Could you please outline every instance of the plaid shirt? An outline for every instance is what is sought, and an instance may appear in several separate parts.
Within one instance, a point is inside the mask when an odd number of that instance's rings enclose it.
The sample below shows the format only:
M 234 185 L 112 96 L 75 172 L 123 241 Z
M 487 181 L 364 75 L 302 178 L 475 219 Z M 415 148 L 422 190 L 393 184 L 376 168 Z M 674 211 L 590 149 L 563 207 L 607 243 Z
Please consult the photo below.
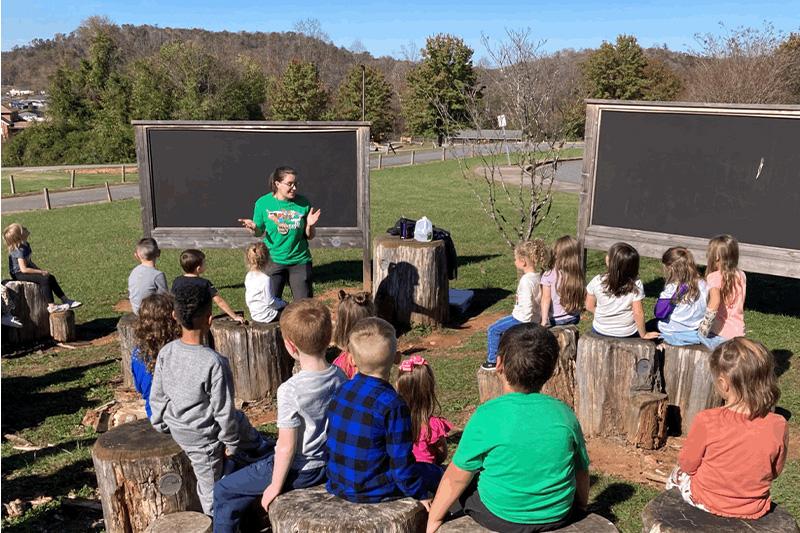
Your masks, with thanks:
M 342 386 L 329 404 L 327 444 L 329 455 L 327 467 L 327 488 L 328 492 L 352 502 L 374 503 L 409 496 L 418 499 L 428 498 L 435 491 L 442 474 L 441 467 L 425 463 L 416 463 L 412 451 L 412 440 L 410 412 L 406 404 L 389 383 L 381 379 L 358 373 Z

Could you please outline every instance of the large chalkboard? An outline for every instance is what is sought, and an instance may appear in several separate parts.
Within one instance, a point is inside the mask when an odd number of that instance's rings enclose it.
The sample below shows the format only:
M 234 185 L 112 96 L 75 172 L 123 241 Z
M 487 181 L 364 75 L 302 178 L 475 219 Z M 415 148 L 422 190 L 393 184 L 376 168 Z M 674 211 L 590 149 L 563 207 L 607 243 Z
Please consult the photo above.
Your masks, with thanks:
M 800 106 L 758 107 L 590 101 L 587 108 L 587 143 L 584 158 L 584 179 L 579 233 L 587 247 L 601 249 L 618 240 L 625 240 L 637 247 L 643 255 L 659 257 L 668 246 L 682 245 L 692 248 L 699 261 L 705 260 L 705 245 L 710 237 L 723 233 L 733 234 L 741 244 L 741 266 L 753 271 L 800 277 L 800 235 L 796 214 L 800 206 Z

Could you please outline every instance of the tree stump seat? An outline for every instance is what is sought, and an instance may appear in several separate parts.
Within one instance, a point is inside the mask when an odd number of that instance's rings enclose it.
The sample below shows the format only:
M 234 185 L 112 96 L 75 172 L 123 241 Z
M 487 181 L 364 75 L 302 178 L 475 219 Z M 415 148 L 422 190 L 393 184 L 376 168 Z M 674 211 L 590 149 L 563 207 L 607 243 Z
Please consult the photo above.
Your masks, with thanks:
M 293 360 L 286 350 L 281 334 L 278 321 L 266 324 L 255 322 L 241 324 L 226 316 L 213 319 L 210 332 L 214 349 L 228 359 L 233 373 L 235 396 L 244 401 L 256 401 L 275 398 L 279 386 L 292 375 Z
M 2 327 L 2 338 L 3 346 L 18 346 L 50 338 L 50 318 L 47 310 L 48 304 L 39 286 L 32 282 L 11 280 L 4 283 L 10 298 L 14 304 L 13 316 L 19 319 L 23 325 L 22 329 L 5 326 Z
M 559 346 L 559 356 L 552 376 L 543 387 L 541 392 L 561 400 L 571 408 L 575 408 L 575 374 L 578 338 L 578 329 L 574 326 L 557 326 L 549 329 L 557 339 Z M 481 404 L 502 394 L 502 388 L 500 380 L 496 372 L 479 369 L 477 375 L 479 398 Z
M 131 367 L 131 357 L 132 351 L 136 345 L 136 338 L 134 332 L 134 328 L 138 317 L 133 313 L 125 313 L 119 320 L 117 324 L 117 331 L 121 357 L 121 366 L 123 387 L 130 388 L 134 388 L 134 382 Z
M 212 533 L 212 519 L 208 516 L 200 512 L 186 511 L 164 515 L 153 522 L 146 533 Z
M 271 505 L 269 511 L 269 518 L 273 533 L 292 533 L 303 532 L 326 533 L 409 533 L 424 532 L 428 516 L 423 506 L 411 497 L 387 502 L 368 504 L 351 503 L 327 492 L 323 484 L 315 487 L 290 491 L 277 497 Z
M 774 504 L 771 511 L 757 520 L 747 520 L 717 516 L 694 507 L 684 502 L 678 489 L 671 489 L 660 494 L 646 505 L 642 513 L 643 533 L 737 533 L 741 532 L 754 533 L 800 533 L 800 528 L 794 518 L 783 508 Z
M 200 511 L 201 507 L 196 491 L 196 479 L 189 459 L 169 435 L 156 432 L 146 418 L 121 425 L 101 435 L 92 448 L 92 457 L 102 505 L 106 531 L 113 533 L 143 532 L 162 515 L 180 511 Z
M 49 317 L 51 335 L 56 342 L 70 342 L 76 340 L 76 328 L 74 311 L 68 310 L 61 312 L 51 313 Z
M 589 514 L 582 519 L 563 528 L 552 531 L 563 533 L 615 533 L 619 531 L 611 522 L 601 516 L 594 514 Z M 446 522 L 438 529 L 438 533 L 484 533 L 492 531 L 485 528 L 476 522 L 469 516 L 464 516 L 457 519 Z
M 716 392 L 709 362 L 711 350 L 702 345 L 680 346 L 673 346 L 666 343 L 661 345 L 664 351 L 663 374 L 665 390 L 669 398 L 668 405 L 668 425 L 671 432 L 676 433 L 687 434 L 693 419 L 700 411 L 721 405 L 721 399 Z

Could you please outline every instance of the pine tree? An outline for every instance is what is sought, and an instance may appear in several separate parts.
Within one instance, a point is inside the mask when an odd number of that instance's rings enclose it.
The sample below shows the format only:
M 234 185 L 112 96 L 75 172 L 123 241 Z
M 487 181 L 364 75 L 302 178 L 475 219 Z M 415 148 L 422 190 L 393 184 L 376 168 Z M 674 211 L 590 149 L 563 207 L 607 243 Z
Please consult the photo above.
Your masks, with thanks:
M 291 61 L 280 79 L 273 80 L 270 90 L 270 107 L 272 119 L 288 121 L 309 121 L 322 119 L 328 103 L 328 94 L 320 79 L 317 67 L 312 63 L 296 61 Z
M 383 74 L 375 68 L 367 66 L 363 68 L 363 81 L 365 108 L 364 119 L 371 122 L 371 135 L 374 140 L 379 140 L 391 132 L 394 115 L 391 107 L 392 89 Z M 357 121 L 362 119 L 362 66 L 356 65 L 349 72 L 339 87 L 332 119 Z

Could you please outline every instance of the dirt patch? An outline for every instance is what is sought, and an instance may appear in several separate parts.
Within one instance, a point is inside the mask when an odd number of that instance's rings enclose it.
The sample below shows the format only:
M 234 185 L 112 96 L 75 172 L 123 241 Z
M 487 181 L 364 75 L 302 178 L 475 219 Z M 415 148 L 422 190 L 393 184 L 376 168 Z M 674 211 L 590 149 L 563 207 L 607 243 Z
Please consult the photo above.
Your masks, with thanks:
M 439 350 L 461 347 L 473 334 L 479 331 L 485 331 L 491 324 L 504 315 L 504 313 L 492 313 L 475 316 L 469 319 L 464 323 L 457 327 L 434 330 L 430 334 L 420 337 L 401 337 L 398 349 L 404 354 L 408 355 L 434 349 Z
M 113 306 L 113 310 L 117 312 L 124 313 L 128 313 L 132 312 L 132 308 L 129 299 L 123 299 L 118 302 Z
M 645 450 L 630 447 L 621 439 L 595 437 L 587 440 L 587 449 L 591 462 L 590 469 L 619 477 L 629 481 L 647 485 L 657 488 L 663 488 L 667 477 L 677 463 L 678 454 L 683 442 L 683 437 L 669 438 L 666 445 L 659 450 Z

